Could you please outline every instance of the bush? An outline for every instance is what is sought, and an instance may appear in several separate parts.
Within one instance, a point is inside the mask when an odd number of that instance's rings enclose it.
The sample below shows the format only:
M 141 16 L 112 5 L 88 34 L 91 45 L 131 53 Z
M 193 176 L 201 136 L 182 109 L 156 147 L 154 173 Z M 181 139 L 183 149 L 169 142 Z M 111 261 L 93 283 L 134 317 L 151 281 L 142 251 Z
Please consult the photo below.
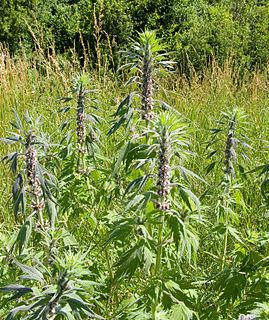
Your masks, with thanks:
M 156 29 L 158 35 L 162 37 L 167 44 L 170 50 L 175 52 L 175 56 L 182 72 L 188 73 L 191 68 L 197 71 L 203 71 L 211 62 L 212 58 L 221 64 L 232 56 L 236 63 L 250 69 L 257 67 L 265 68 L 269 58 L 269 29 L 268 25 L 269 5 L 267 1 L 236 1 L 184 0 L 180 1 L 172 0 L 168 2 L 163 0 L 136 0 L 129 2 L 124 1 L 94 0 L 50 0 L 45 2 L 40 0 L 22 1 L 11 1 L 3 0 L 0 10 L 0 42 L 8 45 L 12 53 L 17 54 L 21 41 L 26 49 L 33 50 L 36 39 L 42 45 L 43 49 L 48 49 L 50 45 L 54 44 L 57 52 L 62 53 L 71 48 L 75 48 L 79 56 L 88 55 L 93 65 L 106 61 L 103 57 L 108 57 L 112 65 L 117 64 L 119 51 L 125 48 L 130 36 L 134 37 L 136 32 L 146 29 Z

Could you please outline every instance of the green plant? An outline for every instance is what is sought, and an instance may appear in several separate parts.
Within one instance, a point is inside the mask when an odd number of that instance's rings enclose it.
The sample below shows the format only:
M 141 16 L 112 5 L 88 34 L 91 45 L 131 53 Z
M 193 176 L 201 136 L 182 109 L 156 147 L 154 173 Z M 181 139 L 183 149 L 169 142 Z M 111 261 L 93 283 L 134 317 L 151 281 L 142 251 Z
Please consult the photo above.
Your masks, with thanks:
M 18 245 L 20 253 L 29 240 L 32 231 L 33 221 L 37 222 L 36 226 L 42 229 L 49 228 L 53 228 L 57 214 L 54 197 L 51 192 L 52 187 L 55 191 L 57 187 L 55 177 L 50 173 L 40 164 L 39 159 L 45 160 L 47 155 L 47 149 L 52 145 L 47 139 L 46 134 L 35 132 L 40 125 L 40 118 L 33 120 L 27 113 L 24 117 L 22 121 L 15 110 L 14 115 L 15 121 L 10 123 L 17 132 L 10 132 L 11 136 L 0 140 L 8 144 L 18 144 L 19 148 L 15 151 L 5 156 L 3 160 L 10 163 L 12 172 L 17 174 L 14 181 L 12 189 L 14 215 L 16 221 L 22 221 L 22 225 L 16 239 L 14 244 Z M 19 158 L 23 156 L 24 158 L 23 164 L 18 164 Z M 30 200 L 30 207 L 26 206 L 27 196 Z M 47 213 L 47 219 L 45 220 L 43 215 Z M 22 217 L 18 214 L 21 213 Z
M 23 273 L 20 278 L 25 281 L 28 285 L 14 284 L 10 284 L 0 289 L 5 294 L 14 293 L 11 297 L 5 299 L 2 303 L 6 304 L 16 300 L 16 306 L 12 308 L 7 317 L 8 320 L 16 319 L 19 314 L 23 313 L 26 319 L 55 319 L 59 318 L 70 319 L 81 319 L 81 316 L 86 316 L 90 319 L 104 319 L 96 314 L 91 310 L 91 304 L 85 300 L 86 295 L 83 291 L 89 289 L 89 281 L 82 279 L 90 275 L 89 269 L 85 268 L 86 259 L 86 255 L 80 252 L 74 253 L 70 250 L 64 253 L 62 257 L 55 251 L 48 264 L 45 265 L 40 262 L 34 266 L 25 265 L 17 261 L 13 262 Z
M 154 97 L 154 87 L 156 87 L 157 75 L 161 73 L 161 71 L 170 67 L 171 68 L 174 63 L 171 61 L 167 60 L 167 54 L 165 51 L 165 46 L 160 43 L 160 39 L 157 38 L 155 31 L 149 31 L 147 30 L 138 34 L 138 40 L 133 42 L 130 50 L 125 53 L 128 63 L 120 67 L 120 69 L 129 69 L 131 76 L 125 85 L 135 85 L 134 90 L 125 97 L 119 105 L 117 110 L 114 116 L 119 118 L 110 129 L 109 134 L 114 133 L 122 124 L 126 122 L 126 126 L 128 129 L 132 125 L 132 121 L 135 116 L 134 112 L 137 108 L 135 103 L 133 107 L 133 101 L 135 97 L 138 97 L 140 101 L 140 115 L 142 120 L 146 120 L 147 126 L 149 121 L 154 118 L 154 106 L 155 102 Z
M 154 127 L 145 132 L 148 136 L 149 145 L 134 141 L 129 144 L 123 160 L 127 170 L 131 176 L 137 176 L 128 186 L 125 193 L 128 198 L 125 209 L 124 218 L 119 218 L 114 227 L 108 239 L 108 244 L 112 241 L 119 244 L 121 239 L 125 239 L 123 247 L 119 249 L 122 253 L 116 264 L 115 283 L 119 283 L 123 277 L 134 278 L 139 267 L 149 282 L 149 288 L 141 291 L 138 305 L 142 304 L 144 312 L 151 312 L 151 319 L 157 319 L 163 311 L 160 305 L 164 296 L 168 295 L 171 300 L 170 308 L 176 308 L 172 302 L 177 300 L 173 295 L 173 290 L 180 290 L 180 284 L 176 284 L 166 288 L 168 293 L 163 292 L 169 277 L 166 273 L 167 258 L 172 255 L 176 261 L 184 261 L 184 257 L 191 261 L 198 247 L 198 237 L 192 226 L 192 222 L 198 224 L 203 221 L 199 213 L 199 199 L 184 184 L 188 184 L 191 178 L 199 178 L 182 164 L 189 152 L 186 137 L 185 126 L 180 123 L 176 117 L 168 113 L 160 115 L 157 119 L 153 121 Z M 182 301 L 184 308 L 188 309 Z M 129 249 L 125 249 L 128 243 Z M 190 310 L 188 314 L 194 314 Z

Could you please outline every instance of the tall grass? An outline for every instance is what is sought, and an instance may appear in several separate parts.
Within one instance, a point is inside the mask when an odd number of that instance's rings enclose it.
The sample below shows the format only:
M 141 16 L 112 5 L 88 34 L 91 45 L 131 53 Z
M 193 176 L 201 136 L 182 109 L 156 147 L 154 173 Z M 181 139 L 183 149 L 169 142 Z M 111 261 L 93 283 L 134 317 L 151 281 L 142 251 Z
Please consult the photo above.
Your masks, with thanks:
M 203 303 L 216 304 L 218 312 L 228 316 L 229 312 L 235 312 L 229 298 L 225 310 L 217 301 L 223 292 L 209 282 L 204 281 L 209 274 L 218 277 L 225 277 L 225 272 L 232 264 L 232 259 L 228 253 L 247 255 L 247 245 L 256 243 L 259 233 L 267 230 L 268 200 L 266 196 L 266 179 L 253 169 L 268 163 L 268 146 L 269 92 L 268 73 L 258 71 L 242 76 L 241 72 L 234 69 L 228 60 L 222 69 L 213 62 L 211 68 L 204 74 L 194 74 L 188 79 L 178 73 L 159 75 L 156 100 L 164 101 L 175 108 L 176 114 L 192 131 L 190 144 L 192 153 L 187 167 L 201 178 L 188 181 L 195 202 L 198 196 L 204 214 L 203 219 L 194 214 L 193 225 L 185 232 L 196 249 L 196 232 L 201 231 L 200 246 L 197 257 L 193 263 L 180 257 L 179 264 L 187 278 L 192 276 L 201 292 L 207 292 L 201 302 L 197 301 L 197 309 L 203 310 Z M 116 235 L 118 219 L 122 210 L 126 195 L 123 191 L 128 185 L 128 175 L 120 167 L 124 133 L 120 130 L 110 137 L 107 136 L 117 105 L 126 95 L 127 89 L 123 86 L 125 75 L 110 74 L 99 66 L 98 71 L 84 70 L 97 90 L 98 100 L 98 116 L 105 120 L 100 122 L 99 129 L 101 133 L 99 147 L 102 152 L 97 157 L 99 165 L 92 161 L 90 173 L 84 186 L 82 176 L 72 172 L 67 174 L 64 167 L 66 158 L 55 159 L 62 181 L 59 192 L 62 215 L 61 220 L 70 232 L 75 235 L 79 243 L 87 247 L 95 260 L 88 264 L 97 275 L 95 281 L 100 280 L 107 273 L 105 282 L 109 289 L 101 298 L 107 303 L 96 304 L 99 313 L 106 309 L 106 318 L 111 319 L 119 305 L 119 300 L 131 299 L 132 289 L 125 291 L 122 282 L 113 282 L 119 274 L 113 269 L 117 265 L 115 255 L 124 256 L 126 248 L 113 246 L 113 254 L 109 255 L 110 239 L 103 248 L 108 233 L 116 222 L 116 227 L 111 234 Z M 72 61 L 65 60 L 55 54 L 45 57 L 44 52 L 38 52 L 31 58 L 24 56 L 12 58 L 5 48 L 0 48 L 0 137 L 7 136 L 14 109 L 21 115 L 27 112 L 34 116 L 40 115 L 42 119 L 42 130 L 52 137 L 52 141 L 60 141 L 62 133 L 60 127 L 65 119 L 60 111 L 61 107 L 60 98 L 68 95 L 72 86 L 72 80 L 81 73 L 78 57 L 74 56 Z M 228 113 L 236 108 L 243 111 L 248 117 L 248 122 L 242 129 L 251 148 L 237 155 L 238 161 L 233 161 L 236 183 L 229 185 L 229 192 L 224 191 L 223 182 L 227 136 L 230 124 L 218 121 L 223 113 Z M 0 222 L 7 233 L 13 230 L 12 204 L 10 200 L 13 175 L 2 161 L 0 167 Z M 171 241 L 163 227 L 162 219 L 159 235 L 159 245 L 158 260 L 155 274 L 148 264 L 148 272 L 155 275 L 160 271 L 163 254 L 170 258 L 175 254 L 173 250 L 162 251 L 160 244 Z M 166 202 L 170 189 L 174 182 L 170 178 L 170 167 L 169 167 L 167 191 L 162 185 L 160 205 L 164 215 L 170 206 Z M 217 155 L 212 151 L 210 142 L 212 130 L 220 129 L 220 125 L 224 127 L 224 133 L 216 141 Z M 196 212 L 192 204 L 186 201 L 187 205 L 182 205 L 180 218 L 190 226 L 187 216 L 187 210 Z M 223 223 L 218 220 L 218 215 L 224 206 L 230 216 Z M 0 143 L 0 158 L 12 151 L 12 147 Z M 153 312 L 157 316 L 161 294 L 149 293 L 149 297 L 157 296 Z M 143 293 L 144 288 L 143 278 L 137 285 L 134 280 L 130 280 L 130 285 Z M 137 227 L 135 237 L 144 232 L 142 228 L 144 221 L 133 222 Z M 210 172 L 206 168 L 210 167 L 211 156 L 217 158 L 218 165 Z M 170 270 L 163 266 L 163 273 L 174 270 L 176 279 L 178 268 L 171 261 Z M 77 197 L 79 201 L 68 208 L 69 202 Z M 154 276 L 150 278 L 152 289 L 156 284 Z M 83 197 L 79 198 L 80 189 L 83 188 Z M 99 272 L 99 262 L 105 273 Z M 132 242 L 126 237 L 125 241 L 127 245 Z M 138 179 L 136 171 L 131 178 Z M 242 239 L 246 239 L 246 246 L 242 245 Z M 74 184 L 70 181 L 69 176 L 73 176 Z M 164 131 L 161 139 L 167 139 Z M 210 226 L 206 229 L 202 223 L 206 223 Z M 214 296 L 215 291 L 219 294 L 218 298 Z M 150 145 L 150 137 L 145 143 Z M 98 194 L 101 189 L 106 192 Z M 175 245 L 184 247 L 183 243 Z

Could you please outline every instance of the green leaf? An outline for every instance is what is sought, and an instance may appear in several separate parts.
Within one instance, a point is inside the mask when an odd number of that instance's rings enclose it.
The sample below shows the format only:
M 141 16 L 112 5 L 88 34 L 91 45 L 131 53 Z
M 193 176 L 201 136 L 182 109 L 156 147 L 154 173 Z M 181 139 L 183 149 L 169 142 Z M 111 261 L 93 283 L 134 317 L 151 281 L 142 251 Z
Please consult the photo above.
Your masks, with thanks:
M 139 266 L 140 268 L 143 260 L 143 248 L 145 244 L 143 240 L 140 241 L 140 242 L 126 252 L 121 256 L 119 261 L 115 264 L 115 267 L 118 267 L 115 277 L 116 280 L 121 278 L 125 276 L 128 276 L 129 280 L 133 275 Z
M 199 211 L 201 210 L 200 203 L 199 199 L 189 190 L 181 186 L 179 186 L 179 191 L 183 201 L 184 201 L 191 211 L 193 211 L 195 208 L 198 212 Z M 189 201 L 192 200 L 193 204 Z M 194 203 L 195 207 L 193 205 Z
M 13 284 L 0 288 L 0 291 L 7 292 L 11 291 L 11 292 L 15 291 L 17 292 L 8 299 L 9 300 L 16 300 L 20 298 L 26 294 L 34 291 L 31 288 L 23 286 L 23 285 L 16 284 Z
M 22 311 L 29 311 L 29 310 L 31 306 L 27 306 L 23 305 L 25 306 L 20 306 L 15 308 L 11 310 L 6 319 L 7 320 L 11 320 L 15 319 L 15 318 L 17 314 L 18 313 Z
M 215 168 L 216 162 L 213 162 L 207 166 L 206 169 L 206 175 L 207 175 Z
M 116 223 L 116 227 L 114 229 L 110 234 L 106 243 L 108 244 L 110 242 L 114 240 L 125 240 L 131 233 L 135 224 L 135 221 L 132 219 L 127 219 L 129 220 L 124 220 Z
M 118 174 L 119 174 L 121 163 L 123 162 L 128 151 L 130 146 L 130 142 L 127 142 L 129 143 L 122 145 L 124 146 L 120 149 L 115 165 L 114 164 L 113 174 L 114 176 Z
M 54 229 L 55 221 L 57 217 L 57 211 L 55 203 L 49 198 L 48 197 L 46 202 L 49 214 L 50 222 L 51 224 L 51 228 Z
M 144 269 L 147 274 L 150 270 L 151 266 L 152 266 L 154 261 L 153 256 L 153 254 L 151 250 L 146 246 L 144 248 Z
M 17 161 L 19 154 L 17 152 L 13 152 L 7 155 L 3 158 L 2 157 L 1 161 L 5 161 L 6 159 L 6 163 L 11 162 L 10 167 L 13 173 L 15 173 L 17 170 Z
M 137 204 L 143 202 L 141 201 L 145 199 L 145 196 L 143 195 L 138 195 L 134 197 L 127 205 L 125 209 L 125 211 L 127 211 L 137 205 Z
M 193 315 L 194 315 L 193 311 L 188 308 L 183 302 L 179 302 L 178 304 L 172 306 L 171 310 L 171 314 L 169 318 L 169 320 L 189 320 L 193 319 Z
M 36 268 L 25 265 L 17 261 L 15 261 L 15 263 L 25 274 L 20 277 L 23 279 L 36 280 L 41 283 L 43 284 L 44 282 L 43 274 L 39 271 Z
M 7 144 L 13 144 L 21 140 L 20 139 L 18 136 L 12 136 L 10 137 L 4 138 L 0 138 L 0 141 L 2 141 Z
M 147 182 L 148 180 L 152 175 L 151 174 L 147 174 L 134 180 L 130 183 L 126 189 L 125 194 L 125 195 L 129 192 L 131 192 L 134 188 L 138 188 L 137 189 L 136 193 L 141 191 Z
M 21 254 L 23 249 L 23 248 L 27 247 L 32 231 L 32 225 L 33 227 L 32 218 L 27 219 L 25 222 L 21 227 L 18 233 L 17 237 L 15 241 L 15 245 L 17 244 L 19 248 L 19 254 Z

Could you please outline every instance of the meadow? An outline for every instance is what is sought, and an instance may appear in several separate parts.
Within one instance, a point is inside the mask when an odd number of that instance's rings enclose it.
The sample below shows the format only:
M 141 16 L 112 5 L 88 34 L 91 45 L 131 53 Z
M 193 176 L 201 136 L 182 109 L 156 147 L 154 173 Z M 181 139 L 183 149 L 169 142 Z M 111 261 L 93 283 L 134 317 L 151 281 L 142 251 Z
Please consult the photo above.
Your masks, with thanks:
M 0 165 L 0 255 L 1 319 L 103 319 L 112 320 L 137 319 L 201 320 L 230 319 L 269 319 L 268 267 L 269 245 L 268 223 L 269 209 L 268 151 L 269 99 L 268 70 L 243 73 L 229 60 L 220 67 L 214 60 L 206 71 L 185 76 L 179 73 L 153 32 L 140 33 L 136 43 L 130 43 L 130 54 L 126 56 L 126 64 L 116 73 L 105 67 L 90 70 L 86 65 L 82 67 L 78 56 L 66 60 L 53 54 L 46 56 L 41 51 L 31 58 L 24 56 L 13 58 L 4 47 L 0 52 L 0 155 L 3 159 Z

